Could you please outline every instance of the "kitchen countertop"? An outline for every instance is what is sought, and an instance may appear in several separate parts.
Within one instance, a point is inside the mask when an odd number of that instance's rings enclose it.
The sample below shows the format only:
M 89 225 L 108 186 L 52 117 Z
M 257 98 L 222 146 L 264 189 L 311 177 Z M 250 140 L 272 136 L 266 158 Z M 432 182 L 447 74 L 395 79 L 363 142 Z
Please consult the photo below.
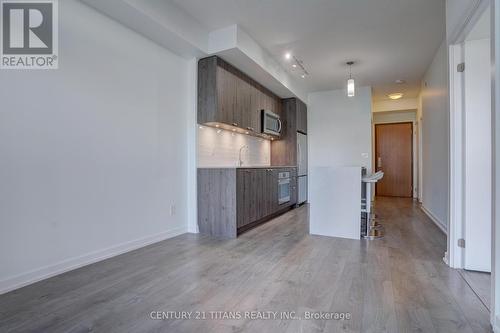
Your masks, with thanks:
M 231 167 L 198 167 L 198 169 L 271 169 L 290 168 L 298 168 L 295 166 L 240 166 L 233 166 L 235 167 L 229 166 Z

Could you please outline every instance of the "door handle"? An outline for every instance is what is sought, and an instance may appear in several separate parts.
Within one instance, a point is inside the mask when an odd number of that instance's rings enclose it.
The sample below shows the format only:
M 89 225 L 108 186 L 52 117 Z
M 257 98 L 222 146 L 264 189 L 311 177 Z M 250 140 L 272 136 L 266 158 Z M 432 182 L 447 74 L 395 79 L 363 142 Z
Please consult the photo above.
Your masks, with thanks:
M 380 168 L 382 167 L 382 159 L 383 158 L 379 157 L 377 159 L 377 167 Z

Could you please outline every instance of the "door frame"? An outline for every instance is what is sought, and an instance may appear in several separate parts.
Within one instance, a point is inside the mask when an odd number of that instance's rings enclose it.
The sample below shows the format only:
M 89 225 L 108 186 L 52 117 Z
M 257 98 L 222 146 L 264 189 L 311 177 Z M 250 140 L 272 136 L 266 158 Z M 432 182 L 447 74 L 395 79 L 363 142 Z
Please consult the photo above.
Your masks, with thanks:
M 464 62 L 464 45 L 468 34 L 473 28 L 484 12 L 490 4 L 490 0 L 477 0 L 472 4 L 466 20 L 458 30 L 454 32 L 448 42 L 449 74 L 449 192 L 448 203 L 449 217 L 447 223 L 447 249 L 443 259 L 450 267 L 460 269 L 464 268 L 464 249 L 458 246 L 458 240 L 464 238 L 465 216 L 465 185 L 465 114 L 464 74 L 457 72 L 457 66 Z
M 415 161 L 416 163 L 415 154 L 416 150 L 415 147 L 416 139 L 415 141 L 416 127 L 416 121 L 397 121 L 395 122 L 380 122 L 374 123 L 374 170 L 377 171 L 377 158 L 378 154 L 377 147 L 377 132 L 376 130 L 377 126 L 382 125 L 406 124 L 410 124 L 412 132 L 411 137 L 411 198 L 415 198 Z M 377 196 L 377 188 L 376 183 L 374 192 Z
M 464 160 L 464 102 L 463 75 L 457 72 L 457 65 L 464 61 L 463 45 L 467 35 L 473 28 L 486 9 L 490 6 L 491 12 L 491 49 L 493 70 L 491 79 L 492 91 L 492 111 L 493 119 L 492 124 L 493 128 L 492 147 L 493 200 L 498 200 L 499 184 L 495 187 L 496 178 L 495 170 L 498 166 L 494 160 L 499 158 L 495 154 L 495 128 L 495 114 L 500 113 L 500 104 L 497 99 L 500 93 L 495 85 L 496 80 L 500 78 L 500 69 L 494 64 L 500 62 L 500 44 L 496 41 L 500 32 L 500 0 L 473 0 L 465 11 L 461 21 L 447 39 L 449 62 L 449 190 L 448 206 L 449 210 L 447 241 L 447 250 L 443 259 L 450 267 L 460 269 L 464 264 L 464 250 L 458 246 L 458 239 L 463 238 L 464 220 Z M 491 296 L 490 313 L 490 322 L 495 332 L 500 332 L 500 280 L 499 275 L 496 271 L 500 264 L 500 242 L 496 241 L 500 228 L 500 220 L 498 212 L 495 212 L 495 203 L 493 203 L 492 234 Z M 496 141 L 500 141 L 497 133 Z

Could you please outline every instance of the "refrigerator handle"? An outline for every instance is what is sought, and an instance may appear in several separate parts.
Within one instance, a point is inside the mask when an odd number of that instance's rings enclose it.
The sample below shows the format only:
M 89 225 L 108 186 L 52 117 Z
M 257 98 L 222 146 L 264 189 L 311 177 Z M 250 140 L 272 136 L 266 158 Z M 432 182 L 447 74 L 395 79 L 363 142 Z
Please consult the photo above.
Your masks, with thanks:
M 300 168 L 301 163 L 302 164 L 301 147 L 300 142 L 297 141 L 297 145 L 298 155 L 297 164 Z M 299 174 L 300 172 L 300 170 L 296 170 L 298 171 Z

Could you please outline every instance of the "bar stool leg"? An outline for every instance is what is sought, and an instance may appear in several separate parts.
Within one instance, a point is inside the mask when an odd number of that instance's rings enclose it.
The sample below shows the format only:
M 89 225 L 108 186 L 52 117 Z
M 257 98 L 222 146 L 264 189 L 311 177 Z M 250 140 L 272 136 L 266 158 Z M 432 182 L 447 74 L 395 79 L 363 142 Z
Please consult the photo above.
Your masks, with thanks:
M 366 202 L 367 220 L 366 222 L 367 226 L 366 230 L 366 234 L 363 238 L 368 240 L 372 240 L 379 239 L 384 237 L 385 233 L 383 226 L 377 223 L 372 215 L 371 210 L 371 183 L 366 182 Z

